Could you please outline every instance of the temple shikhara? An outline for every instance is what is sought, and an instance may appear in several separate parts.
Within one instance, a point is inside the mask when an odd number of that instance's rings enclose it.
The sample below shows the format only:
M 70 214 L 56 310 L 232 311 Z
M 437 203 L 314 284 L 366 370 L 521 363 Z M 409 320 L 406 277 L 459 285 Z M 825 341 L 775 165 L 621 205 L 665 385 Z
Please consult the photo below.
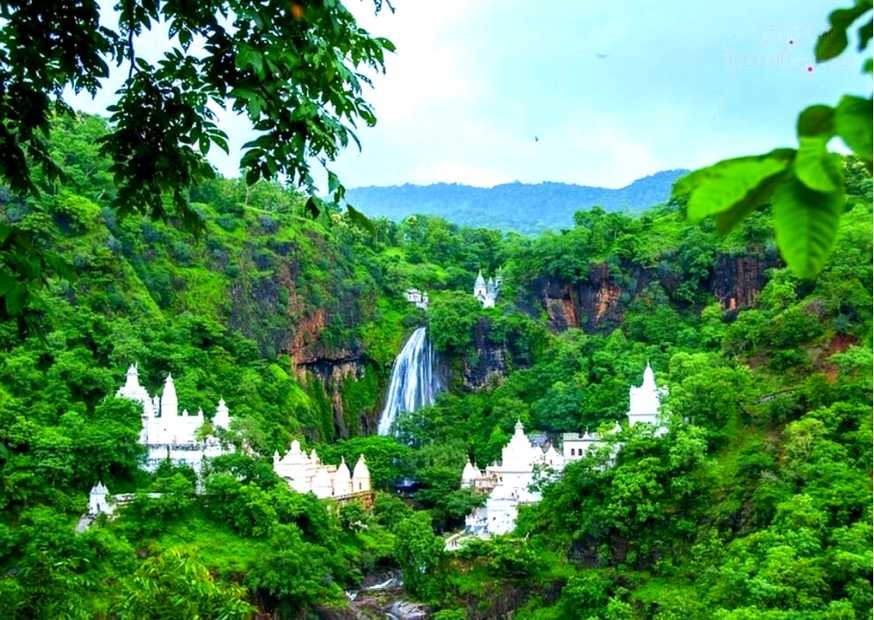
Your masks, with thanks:
M 568 463 L 581 459 L 595 446 L 603 445 L 603 441 L 597 432 L 563 433 L 561 454 L 552 445 L 538 446 L 525 434 L 523 424 L 517 421 L 512 439 L 502 449 L 501 460 L 491 464 L 482 471 L 470 460 L 463 469 L 461 485 L 488 494 L 485 505 L 474 510 L 465 520 L 465 532 L 477 535 L 506 534 L 514 529 L 519 505 L 537 502 L 542 498 L 535 484 L 557 478 Z M 657 387 L 652 368 L 647 364 L 641 385 L 629 389 L 630 404 L 627 418 L 629 426 L 644 423 L 654 426 L 657 437 L 668 431 L 660 417 L 660 402 L 666 391 Z M 612 431 L 620 430 L 617 423 Z
M 142 426 L 138 442 L 147 447 L 147 456 L 143 468 L 154 472 L 162 461 L 168 460 L 174 464 L 191 466 L 200 476 L 205 459 L 235 452 L 234 445 L 220 440 L 215 433 L 216 429 L 228 430 L 232 419 L 226 404 L 221 398 L 211 421 L 206 418 L 200 408 L 193 416 L 184 408 L 180 413 L 178 399 L 172 375 L 167 375 L 161 396 L 153 396 L 140 384 L 137 365 L 131 365 L 127 370 L 125 384 L 117 390 L 116 396 L 133 400 L 142 406 Z M 363 455 L 359 456 L 351 473 L 344 459 L 338 465 L 322 464 L 314 449 L 308 455 L 301 450 L 300 442 L 293 440 L 288 451 L 281 459 L 278 452 L 274 454 L 273 469 L 293 490 L 303 493 L 311 492 L 320 498 L 330 498 L 341 501 L 348 500 L 363 501 L 366 505 L 372 502 L 370 473 Z M 92 487 L 89 496 L 89 511 L 81 519 L 78 527 L 81 532 L 101 513 L 112 515 L 118 505 L 126 503 L 133 498 L 133 494 L 112 494 L 101 481 Z M 204 422 L 211 423 L 211 432 L 205 433 Z M 160 496 L 152 492 L 150 496 Z
M 484 278 L 481 270 L 480 270 L 475 281 L 473 292 L 474 297 L 481 303 L 484 308 L 490 308 L 494 307 L 503 281 L 499 272 L 494 278 L 490 277 L 487 282 Z
M 275 452 L 273 458 L 273 468 L 275 473 L 286 481 L 293 490 L 303 493 L 311 492 L 320 498 L 344 499 L 359 494 L 368 493 L 371 489 L 370 473 L 363 455 L 359 456 L 351 473 L 344 459 L 338 465 L 322 464 L 314 448 L 309 454 L 302 450 L 299 441 L 293 440 L 287 453 L 280 458 L 279 452 Z
M 136 401 L 142 405 L 142 426 L 139 442 L 146 446 L 148 452 L 145 467 L 148 471 L 154 471 L 161 461 L 168 459 L 175 464 L 188 465 L 199 473 L 205 458 L 211 458 L 236 451 L 233 445 L 224 445 L 214 433 L 198 439 L 198 433 L 206 420 L 201 408 L 193 416 L 186 408 L 180 412 L 175 385 L 171 374 L 167 375 L 161 396 L 150 396 L 147 390 L 140 384 L 137 365 L 131 365 L 127 371 L 125 384 L 117 391 L 117 396 Z M 211 422 L 213 431 L 220 429 L 226 430 L 230 427 L 231 418 L 224 400 L 220 399 Z

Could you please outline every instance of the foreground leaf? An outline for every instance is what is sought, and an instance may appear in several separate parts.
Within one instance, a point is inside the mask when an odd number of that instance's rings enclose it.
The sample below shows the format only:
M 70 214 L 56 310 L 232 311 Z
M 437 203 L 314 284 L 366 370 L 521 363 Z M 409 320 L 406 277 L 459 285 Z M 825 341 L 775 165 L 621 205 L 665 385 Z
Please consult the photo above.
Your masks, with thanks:
M 847 95 L 842 97 L 835 111 L 835 131 L 851 149 L 860 157 L 869 162 L 872 160 L 872 99 Z
M 782 149 L 763 156 L 746 157 L 722 161 L 712 166 L 694 172 L 682 178 L 674 185 L 673 196 L 689 195 L 687 210 L 689 219 L 695 223 L 705 217 L 737 208 L 744 209 L 750 208 L 749 201 L 755 202 L 768 197 L 761 195 L 760 189 L 771 179 L 784 171 L 791 160 L 792 150 Z M 753 204 L 752 209 L 759 205 Z
M 801 278 L 812 278 L 821 270 L 833 246 L 837 233 L 839 221 L 845 200 L 843 191 L 827 193 L 812 191 L 792 175 L 786 175 L 776 187 L 773 196 L 774 223 L 777 242 L 784 259 L 790 268 Z
M 347 213 L 350 223 L 359 228 L 368 232 L 372 235 L 376 235 L 376 228 L 372 221 L 359 211 L 354 208 L 350 205 L 347 205 Z
M 815 137 L 801 137 L 799 149 L 793 164 L 793 168 L 798 179 L 809 188 L 816 191 L 829 193 L 839 190 L 841 180 L 840 157 L 828 152 L 826 148 L 827 137 L 823 136 Z
M 797 132 L 799 136 L 826 136 L 831 137 L 834 132 L 834 109 L 827 105 L 817 104 L 805 108 L 798 117 L 797 126 Z

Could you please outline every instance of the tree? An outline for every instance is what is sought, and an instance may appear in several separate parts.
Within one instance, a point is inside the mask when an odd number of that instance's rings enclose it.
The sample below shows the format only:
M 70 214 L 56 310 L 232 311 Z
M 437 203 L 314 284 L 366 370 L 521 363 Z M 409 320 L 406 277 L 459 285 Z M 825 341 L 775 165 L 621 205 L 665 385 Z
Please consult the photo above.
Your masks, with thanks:
M 298 528 L 293 525 L 283 525 L 278 527 L 270 541 L 270 551 L 253 566 L 246 576 L 246 584 L 255 590 L 288 617 L 310 606 L 342 600 L 342 590 L 334 581 L 329 565 L 327 549 L 303 541 Z
M 443 541 L 432 533 L 430 518 L 427 513 L 418 512 L 400 522 L 395 531 L 396 537 L 395 556 L 402 569 L 405 585 L 413 594 L 427 599 L 433 597 L 437 591 L 436 574 L 441 563 L 444 551 Z
M 801 112 L 797 121 L 798 149 L 780 148 L 765 154 L 726 160 L 693 172 L 679 180 L 674 187 L 674 198 L 688 198 L 686 207 L 689 219 L 695 222 L 714 215 L 718 229 L 726 233 L 751 212 L 769 202 L 773 205 L 773 220 L 777 243 L 786 262 L 795 273 L 804 278 L 811 278 L 821 271 L 835 241 L 846 198 L 845 177 L 840 156 L 829 152 L 826 146 L 833 137 L 839 137 L 853 153 L 865 163 L 869 172 L 872 167 L 872 99 L 846 95 L 834 107 L 820 104 L 811 106 Z M 853 6 L 834 10 L 829 16 L 830 28 L 819 37 L 815 49 L 816 62 L 825 62 L 839 56 L 849 45 L 847 32 L 855 22 L 863 21 L 858 30 L 858 52 L 865 52 L 872 37 L 871 0 L 856 0 Z M 865 73 L 872 73 L 872 62 L 869 54 L 862 67 Z
M 454 291 L 439 296 L 432 302 L 429 317 L 429 335 L 435 347 L 441 351 L 466 352 L 473 342 L 473 329 L 480 317 L 482 312 L 479 302 L 468 293 Z
M 327 166 L 350 141 L 359 143 L 354 131 L 359 121 L 373 126 L 376 116 L 361 92 L 370 82 L 363 70 L 384 71 L 384 53 L 394 49 L 391 42 L 363 31 L 341 2 L 218 0 L 193 3 L 182 0 L 122 0 L 116 4 L 118 27 L 110 28 L 97 0 L 48 0 L 44 2 L 3 2 L 0 35 L 0 176 L 18 196 L 32 195 L 65 175 L 47 143 L 54 117 L 75 115 L 62 96 L 65 89 L 96 94 L 112 63 L 129 68 L 111 111 L 111 131 L 100 139 L 100 153 L 110 159 L 117 192 L 111 204 L 122 214 L 138 212 L 165 220 L 171 214 L 195 232 L 204 226 L 199 214 L 188 202 L 187 191 L 195 183 L 215 174 L 204 158 L 213 145 L 227 152 L 227 136 L 216 124 L 211 105 L 222 107 L 229 103 L 235 112 L 246 115 L 260 136 L 245 145 L 240 163 L 248 184 L 281 175 L 313 192 L 312 160 Z M 28 287 L 42 278 L 47 264 L 29 237 L 3 223 L 0 227 L 0 291 L 6 314 L 17 315 L 25 305 Z M 162 58 L 154 65 L 137 55 L 137 37 L 162 22 L 168 25 L 170 38 Z M 346 193 L 337 176 L 328 169 L 328 189 L 338 201 Z M 366 220 L 350 206 L 349 215 L 353 222 Z M 318 199 L 312 197 L 307 207 L 318 214 Z M 173 211 L 168 211 L 164 198 L 168 193 L 172 199 Z M 377 12 L 384 0 L 374 0 Z
M 229 620 L 250 618 L 255 610 L 244 600 L 244 589 L 234 585 L 217 583 L 205 566 L 196 560 L 177 550 L 171 550 L 145 561 L 131 578 L 123 582 L 122 598 L 116 609 L 119 618 L 125 619 L 178 618 L 225 618 Z

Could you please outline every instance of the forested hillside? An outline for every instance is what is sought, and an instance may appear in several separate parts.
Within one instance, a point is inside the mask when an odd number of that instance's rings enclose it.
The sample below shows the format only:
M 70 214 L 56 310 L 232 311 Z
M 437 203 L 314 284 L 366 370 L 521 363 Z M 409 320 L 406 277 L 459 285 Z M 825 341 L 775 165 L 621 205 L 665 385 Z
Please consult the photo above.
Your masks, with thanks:
M 424 214 L 441 217 L 460 226 L 485 227 L 522 233 L 535 233 L 566 228 L 572 224 L 574 212 L 598 206 L 609 212 L 637 213 L 654 204 L 665 202 L 669 197 L 673 183 L 688 170 L 666 170 L 637 180 L 622 188 L 614 189 L 550 182 L 536 184 L 514 183 L 502 184 L 489 188 L 443 183 L 424 186 L 407 184 L 400 186 L 381 187 L 375 186 L 352 188 L 347 191 L 348 200 L 366 214 L 373 217 L 384 217 L 398 221 L 412 214 Z
M 27 200 L 0 194 L 0 223 L 33 231 L 45 252 L 56 252 L 72 267 L 70 277 L 50 276 L 21 317 L 0 323 L 0 569 L 0 608 L 10 618 L 125 618 L 382 617 L 382 609 L 347 599 L 366 576 L 402 572 L 406 597 L 425 603 L 436 618 L 659 618 L 869 618 L 871 613 L 871 374 L 871 175 L 856 160 L 844 159 L 848 200 L 834 252 L 817 280 L 800 280 L 784 267 L 773 241 L 768 208 L 755 212 L 725 237 L 710 222 L 689 225 L 682 202 L 655 204 L 638 215 L 581 209 L 562 231 L 529 236 L 455 225 L 427 215 L 375 220 L 373 233 L 328 209 L 314 220 L 301 195 L 272 183 L 218 179 L 198 184 L 190 198 L 206 229 L 197 238 L 168 223 L 118 214 L 107 207 L 117 191 L 95 143 L 106 127 L 99 118 L 84 117 L 58 124 L 50 146 L 68 176 L 55 190 Z M 570 465 L 538 504 L 523 509 L 516 533 L 446 552 L 443 540 L 483 498 L 458 485 L 467 458 L 483 466 L 497 458 L 518 420 L 556 440 L 561 432 L 608 427 L 626 415 L 629 384 L 637 384 L 648 360 L 668 393 L 664 406 L 670 432 L 659 438 L 645 427 L 624 428 L 611 440 L 623 443 L 614 463 L 610 447 Z M 172 371 L 182 405 L 211 412 L 222 396 L 237 419 L 224 439 L 242 450 L 213 461 L 197 494 L 193 470 L 165 465 L 152 475 L 140 470 L 139 413 L 132 403 L 112 397 L 135 361 L 150 392 Z M 273 471 L 270 458 L 294 438 L 330 464 L 365 453 L 378 491 L 372 513 L 293 492 Z M 448 388 L 435 405 L 401 417 L 396 438 L 373 436 L 392 362 L 413 328 L 425 325 L 446 369 Z M 102 517 L 83 534 L 74 529 L 96 481 L 136 497 L 114 520 Z M 504 277 L 496 308 L 483 309 L 470 293 L 478 269 Z M 426 313 L 403 300 L 409 286 L 429 291 L 432 303 Z M 399 497 L 394 483 L 414 480 Z

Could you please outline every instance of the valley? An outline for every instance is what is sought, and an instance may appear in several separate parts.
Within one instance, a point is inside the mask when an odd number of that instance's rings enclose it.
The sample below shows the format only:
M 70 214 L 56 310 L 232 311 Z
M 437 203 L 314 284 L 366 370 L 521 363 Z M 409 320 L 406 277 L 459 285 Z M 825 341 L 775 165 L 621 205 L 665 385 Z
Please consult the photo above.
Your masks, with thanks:
M 357 226 L 341 211 L 308 214 L 305 197 L 276 183 L 215 179 L 192 188 L 192 205 L 206 225 L 197 239 L 168 222 L 118 215 L 107 207 L 115 192 L 105 159 L 76 157 L 106 126 L 93 116 L 57 127 L 52 147 L 70 179 L 56 192 L 25 201 L 3 194 L 3 220 L 25 227 L 75 269 L 70 278 L 53 277 L 37 290 L 24 318 L 1 322 L 0 429 L 4 555 L 0 602 L 17 617 L 378 617 L 393 605 L 437 618 L 727 618 L 864 617 L 870 608 L 871 314 L 871 178 L 861 163 L 847 156 L 848 201 L 833 254 L 816 280 L 801 280 L 783 265 L 767 222 L 769 208 L 753 213 L 728 235 L 719 235 L 712 222 L 690 224 L 678 199 L 631 214 L 580 209 L 565 230 L 524 237 L 420 214 L 397 220 L 373 219 L 373 232 Z M 463 484 L 462 471 L 485 472 L 519 431 L 561 451 L 564 442 L 613 427 L 605 446 L 566 463 L 560 476 L 541 485 L 535 502 L 522 502 L 507 532 L 447 549 L 446 543 L 487 500 L 481 484 Z M 173 398 L 155 406 L 186 408 L 214 428 L 213 451 L 196 467 L 148 456 L 141 440 L 143 404 L 114 396 L 132 364 L 145 395 L 167 394 L 172 374 Z M 659 386 L 661 426 L 628 423 L 629 387 L 641 385 L 648 366 Z M 98 481 L 126 502 L 112 517 L 98 514 L 84 533 L 74 530 Z M 337 502 L 337 471 L 361 471 L 365 462 L 373 503 Z M 148 432 L 176 434 L 161 415 Z M 397 576 L 387 595 L 365 589 Z

